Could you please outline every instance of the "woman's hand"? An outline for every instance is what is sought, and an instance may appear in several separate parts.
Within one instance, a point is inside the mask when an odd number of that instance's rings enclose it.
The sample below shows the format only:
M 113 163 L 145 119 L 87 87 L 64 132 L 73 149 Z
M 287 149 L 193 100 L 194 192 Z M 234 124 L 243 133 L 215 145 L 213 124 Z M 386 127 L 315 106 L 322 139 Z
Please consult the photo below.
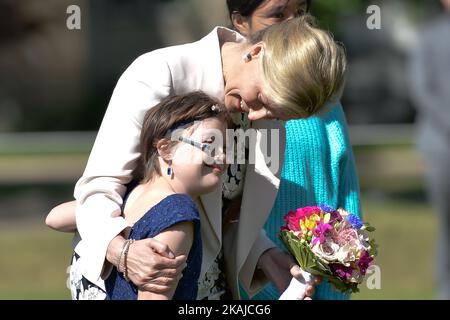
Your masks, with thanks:
M 141 290 L 156 293 L 164 293 L 168 291 L 174 283 L 180 279 L 182 271 L 186 266 L 186 256 L 182 255 L 175 257 L 168 246 L 154 239 L 150 238 L 136 241 L 130 246 L 127 257 L 128 278 Z M 108 261 L 117 266 L 119 258 L 125 239 L 120 235 L 114 238 L 108 247 L 107 256 Z
M 296 263 L 290 255 L 277 248 L 271 248 L 263 253 L 259 260 L 258 265 L 263 271 L 269 280 L 276 286 L 280 293 L 283 293 L 287 288 L 293 276 L 294 277 L 301 282 L 305 282 L 305 281 L 301 273 L 301 269 Z M 321 280 L 314 277 L 308 284 L 307 288 L 306 288 L 304 297 L 299 297 L 309 301 L 314 293 L 314 289 L 313 285 L 319 283 Z

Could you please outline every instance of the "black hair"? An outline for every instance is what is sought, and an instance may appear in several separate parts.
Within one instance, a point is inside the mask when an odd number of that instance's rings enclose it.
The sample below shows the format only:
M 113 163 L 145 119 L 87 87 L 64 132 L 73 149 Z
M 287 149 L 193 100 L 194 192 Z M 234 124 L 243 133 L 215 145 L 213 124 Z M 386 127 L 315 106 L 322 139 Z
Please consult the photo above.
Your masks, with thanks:
M 230 18 L 231 20 L 232 14 L 236 12 L 245 17 L 247 17 L 253 14 L 253 12 L 266 0 L 227 0 L 227 6 Z M 310 8 L 312 0 L 307 0 L 307 13 L 310 9 Z

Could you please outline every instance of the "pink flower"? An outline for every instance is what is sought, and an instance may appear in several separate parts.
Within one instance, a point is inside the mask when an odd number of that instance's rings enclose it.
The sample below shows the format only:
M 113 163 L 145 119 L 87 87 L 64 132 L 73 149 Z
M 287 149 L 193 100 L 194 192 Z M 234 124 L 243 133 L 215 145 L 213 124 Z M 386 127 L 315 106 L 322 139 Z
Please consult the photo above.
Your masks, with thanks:
M 334 241 L 340 245 L 340 246 L 344 246 L 346 244 L 354 243 L 358 241 L 359 243 L 359 236 L 356 230 L 351 228 L 345 228 L 340 230 L 336 233 L 334 233 Z
M 286 221 L 286 226 L 289 230 L 296 231 L 300 231 L 300 221 L 310 217 L 311 215 L 316 214 L 320 214 L 321 210 L 319 207 L 315 206 L 308 206 L 310 207 L 297 208 L 299 209 L 289 211 L 284 217 L 285 223 Z
M 327 223 L 325 224 L 321 221 L 320 220 L 317 224 L 317 226 L 313 231 L 313 233 L 315 237 L 312 243 L 314 246 L 317 242 L 321 242 L 319 243 L 322 244 L 326 241 L 326 235 L 333 229 L 331 225 Z
M 314 206 L 309 206 L 307 207 L 299 208 L 296 210 L 299 215 L 303 217 L 309 217 L 314 214 L 320 214 L 321 210 L 320 207 Z
M 300 224 L 299 222 L 301 218 L 300 218 L 299 214 L 295 211 L 289 211 L 287 215 L 284 216 L 284 219 L 286 223 L 286 228 L 289 230 L 296 231 L 300 231 Z

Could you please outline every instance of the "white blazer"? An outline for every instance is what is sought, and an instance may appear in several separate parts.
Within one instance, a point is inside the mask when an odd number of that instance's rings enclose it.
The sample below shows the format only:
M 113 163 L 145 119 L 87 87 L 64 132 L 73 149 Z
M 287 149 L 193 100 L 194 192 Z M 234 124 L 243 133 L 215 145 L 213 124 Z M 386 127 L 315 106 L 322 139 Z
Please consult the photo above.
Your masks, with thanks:
M 75 250 L 80 256 L 80 264 L 83 275 L 92 282 L 104 288 L 102 278 L 109 274 L 109 270 L 103 268 L 108 244 L 118 234 L 128 226 L 125 220 L 119 215 L 126 184 L 132 179 L 131 173 L 139 156 L 138 145 L 143 117 L 147 110 L 158 103 L 166 96 L 200 90 L 223 101 L 224 95 L 224 85 L 219 41 L 225 39 L 240 42 L 246 41 L 243 37 L 234 31 L 221 27 L 215 27 L 212 32 L 197 42 L 155 50 L 136 59 L 121 76 L 113 93 L 83 175 L 76 184 L 74 195 L 77 200 L 76 218 L 78 230 L 81 240 L 75 242 Z M 238 281 L 251 296 L 261 289 L 267 280 L 262 277 L 254 277 L 257 262 L 263 251 L 276 246 L 264 235 L 263 226 L 272 208 L 277 193 L 284 155 L 285 137 L 284 122 L 272 120 L 253 121 L 253 127 L 257 129 L 279 129 L 279 168 L 269 169 L 261 150 L 262 134 L 258 131 L 256 143 L 252 146 L 256 155 L 255 164 L 247 167 L 239 222 L 232 226 L 222 238 L 221 189 L 201 197 L 200 209 L 203 246 L 203 256 L 201 276 L 208 270 L 221 248 L 223 239 L 227 276 L 234 298 L 239 298 Z

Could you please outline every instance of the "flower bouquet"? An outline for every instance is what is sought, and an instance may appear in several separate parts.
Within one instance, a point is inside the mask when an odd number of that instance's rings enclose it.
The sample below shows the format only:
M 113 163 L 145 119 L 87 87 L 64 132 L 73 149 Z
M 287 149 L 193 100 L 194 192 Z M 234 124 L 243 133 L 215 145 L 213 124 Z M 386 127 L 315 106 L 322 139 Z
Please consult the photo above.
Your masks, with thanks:
M 369 238 L 368 233 L 376 230 L 367 223 L 363 223 L 358 216 L 349 213 L 342 209 L 335 209 L 322 205 L 299 208 L 288 212 L 284 219 L 286 223 L 281 229 L 280 236 L 286 246 L 295 258 L 302 269 L 314 275 L 320 276 L 330 282 L 334 287 L 342 292 L 359 292 L 358 286 L 363 280 L 367 270 L 377 253 L 377 246 L 374 240 Z

